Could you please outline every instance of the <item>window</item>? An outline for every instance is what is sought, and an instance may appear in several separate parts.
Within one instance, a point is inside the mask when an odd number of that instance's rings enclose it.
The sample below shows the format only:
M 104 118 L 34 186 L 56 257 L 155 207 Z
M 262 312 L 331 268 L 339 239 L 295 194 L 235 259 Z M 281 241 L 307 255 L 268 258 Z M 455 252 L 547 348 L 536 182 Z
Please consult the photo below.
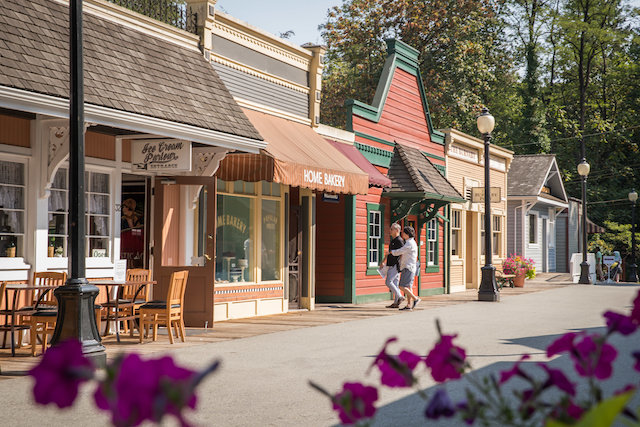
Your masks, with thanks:
M 229 182 L 218 179 L 216 239 L 216 283 L 239 283 L 282 280 L 283 256 L 281 202 L 282 189 L 279 184 L 262 181 L 257 183 L 238 181 Z
M 462 254 L 462 244 L 461 237 L 462 239 L 461 220 L 461 210 L 452 210 L 451 223 L 451 255 L 460 257 Z
M 25 174 L 25 164 L 16 162 L 0 161 L 0 257 L 20 257 L 24 256 L 24 235 L 25 213 L 25 183 L 26 179 Z
M 427 266 L 434 266 L 438 264 L 438 248 L 437 235 L 438 231 L 437 228 L 438 226 L 437 221 L 435 218 L 428 221 L 427 226 Z
M 377 274 L 376 269 L 380 264 L 384 249 L 384 238 L 382 232 L 384 224 L 384 206 L 377 204 L 367 204 L 367 268 L 368 266 L 367 275 Z
M 87 248 L 86 257 L 109 257 L 109 252 L 111 213 L 110 178 L 108 174 L 89 171 L 85 173 L 85 208 Z M 68 172 L 66 168 L 59 168 L 54 177 L 48 202 L 48 228 L 49 246 L 48 257 L 67 257 L 67 245 L 68 229 L 67 231 L 69 198 L 68 189 Z
M 502 232 L 502 217 L 494 215 L 493 217 L 492 242 L 492 251 L 493 255 L 499 256 L 501 254 Z
M 537 215 L 533 214 L 529 214 L 528 216 L 529 222 L 529 243 L 531 244 L 535 244 L 538 242 L 537 223 Z

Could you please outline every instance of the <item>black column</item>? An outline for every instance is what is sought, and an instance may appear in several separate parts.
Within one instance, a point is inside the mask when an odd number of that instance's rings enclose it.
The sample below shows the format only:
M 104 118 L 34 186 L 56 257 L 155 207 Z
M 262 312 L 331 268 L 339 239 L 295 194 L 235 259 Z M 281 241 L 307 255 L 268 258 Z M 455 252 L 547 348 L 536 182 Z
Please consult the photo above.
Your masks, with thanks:
M 587 259 L 587 205 L 586 200 L 587 196 L 586 191 L 586 181 L 587 177 L 583 175 L 582 180 L 582 222 L 581 220 L 582 228 L 582 254 L 581 273 L 580 278 L 578 284 L 591 284 L 591 280 L 589 272 L 589 265 Z
M 484 135 L 484 168 L 485 178 L 484 182 L 485 214 L 485 265 L 481 268 L 482 276 L 478 294 L 478 301 L 489 301 L 494 302 L 500 299 L 495 276 L 495 268 L 492 264 L 491 208 L 490 193 L 490 145 L 491 135 L 488 133 Z
M 97 328 L 94 307 L 94 302 L 98 292 L 97 287 L 89 284 L 85 277 L 86 237 L 85 216 L 84 113 L 82 43 L 82 0 L 70 0 L 70 99 L 69 184 L 68 246 L 69 274 L 67 283 L 54 291 L 58 303 L 57 321 L 51 345 L 63 340 L 73 338 L 80 340 L 83 347 L 83 352 L 91 357 L 98 363 L 104 363 L 106 357 Z
M 637 267 L 636 263 L 635 246 L 636 219 L 636 201 L 634 201 L 632 205 L 632 233 L 631 237 L 632 239 L 632 246 L 631 259 L 629 264 L 627 268 L 627 282 L 631 282 L 634 283 L 638 282 Z

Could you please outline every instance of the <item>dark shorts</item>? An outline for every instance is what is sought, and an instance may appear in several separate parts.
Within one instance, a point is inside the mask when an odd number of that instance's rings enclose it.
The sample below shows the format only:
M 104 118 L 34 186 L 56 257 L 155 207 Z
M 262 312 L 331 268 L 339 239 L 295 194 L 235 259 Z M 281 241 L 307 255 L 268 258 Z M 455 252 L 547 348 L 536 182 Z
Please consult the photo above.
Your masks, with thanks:
M 404 269 L 401 271 L 401 275 L 398 287 L 404 287 L 411 288 L 413 285 L 413 283 L 415 275 L 411 270 L 407 269 Z

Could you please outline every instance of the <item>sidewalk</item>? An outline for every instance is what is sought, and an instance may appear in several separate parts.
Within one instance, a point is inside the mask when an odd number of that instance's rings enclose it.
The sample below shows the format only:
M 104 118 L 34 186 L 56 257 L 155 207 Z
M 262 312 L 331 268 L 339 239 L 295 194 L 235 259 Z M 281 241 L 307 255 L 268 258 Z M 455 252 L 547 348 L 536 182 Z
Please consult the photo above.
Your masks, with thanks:
M 213 328 L 187 328 L 187 340 L 184 344 L 178 340 L 175 345 L 170 344 L 164 328 L 160 328 L 158 342 L 146 341 L 141 345 L 137 335 L 132 338 L 127 335 L 121 335 L 121 343 L 117 343 L 113 335 L 102 339 L 107 351 L 107 357 L 111 358 L 123 352 L 135 352 L 142 354 L 165 353 L 175 349 L 198 346 L 210 343 L 226 341 L 303 328 L 341 323 L 370 318 L 405 314 L 397 310 L 384 308 L 390 301 L 363 304 L 317 304 L 315 311 L 297 311 L 283 314 L 231 320 L 216 323 Z M 0 380 L 24 375 L 40 358 L 30 356 L 30 348 L 25 347 L 16 350 L 16 357 L 11 357 L 9 349 L 0 349 Z M 501 300 L 506 300 L 514 296 L 543 291 L 570 285 L 562 275 L 549 273 L 537 275 L 536 279 L 527 280 L 524 288 L 503 288 L 500 292 Z M 477 290 L 469 290 L 464 292 L 424 297 L 414 311 L 420 311 L 477 301 Z

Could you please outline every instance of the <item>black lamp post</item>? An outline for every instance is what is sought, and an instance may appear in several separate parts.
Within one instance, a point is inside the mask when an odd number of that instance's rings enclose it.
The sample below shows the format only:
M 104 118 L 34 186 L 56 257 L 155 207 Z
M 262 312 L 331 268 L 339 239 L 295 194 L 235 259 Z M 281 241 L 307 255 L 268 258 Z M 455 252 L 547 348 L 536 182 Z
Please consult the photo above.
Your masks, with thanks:
M 500 300 L 495 275 L 495 268 L 492 264 L 491 210 L 490 201 L 490 147 L 491 133 L 494 129 L 495 121 L 489 110 L 485 106 L 477 119 L 477 126 L 484 139 L 484 167 L 485 177 L 484 181 L 485 217 L 485 265 L 481 268 L 482 276 L 478 294 L 478 301 L 488 301 L 495 302 Z
M 583 157 L 577 167 L 578 173 L 581 177 L 582 181 L 582 223 L 582 256 L 583 260 L 581 264 L 581 274 L 578 284 L 591 284 L 591 280 L 589 272 L 589 265 L 587 261 L 587 207 L 586 200 L 587 196 L 586 191 L 586 183 L 587 177 L 590 171 L 590 166 Z
M 635 254 L 635 222 L 636 224 L 635 214 L 636 202 L 638 198 L 638 193 L 633 189 L 628 195 L 629 200 L 632 202 L 632 235 L 631 233 L 632 241 L 632 247 L 631 258 L 630 263 L 627 268 L 627 282 L 631 282 L 635 283 L 638 282 L 637 268 Z
M 54 294 L 58 301 L 58 309 L 56 326 L 52 339 L 52 344 L 71 338 L 78 339 L 82 344 L 83 352 L 97 363 L 102 365 L 106 360 L 105 349 L 101 342 L 95 318 L 94 303 L 99 288 L 89 284 L 85 277 L 85 220 L 85 214 L 84 119 L 83 73 L 82 50 L 82 0 L 70 0 L 70 101 L 69 180 L 69 213 L 68 218 L 69 242 L 68 265 L 69 277 L 65 285 L 55 290 Z

